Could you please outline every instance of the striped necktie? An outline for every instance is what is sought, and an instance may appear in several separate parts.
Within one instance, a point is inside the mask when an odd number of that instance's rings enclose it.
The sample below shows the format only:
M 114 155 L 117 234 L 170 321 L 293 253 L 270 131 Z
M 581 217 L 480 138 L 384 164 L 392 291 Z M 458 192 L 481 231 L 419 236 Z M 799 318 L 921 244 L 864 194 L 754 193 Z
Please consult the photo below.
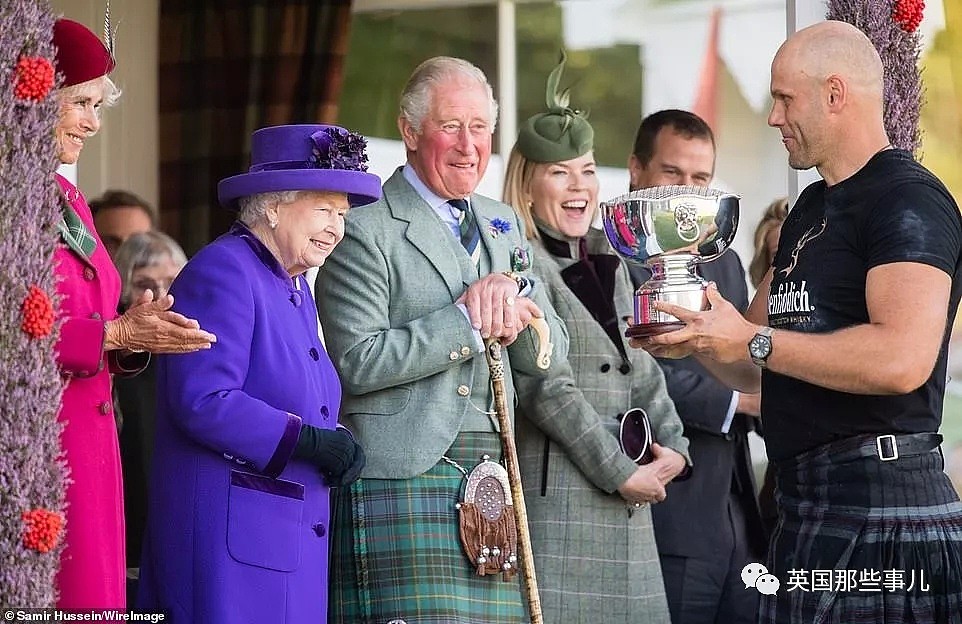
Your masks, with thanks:
M 457 214 L 461 243 L 471 257 L 473 262 L 477 267 L 480 256 L 480 234 L 475 217 L 466 199 L 452 199 L 446 202 L 455 209 L 455 214 Z

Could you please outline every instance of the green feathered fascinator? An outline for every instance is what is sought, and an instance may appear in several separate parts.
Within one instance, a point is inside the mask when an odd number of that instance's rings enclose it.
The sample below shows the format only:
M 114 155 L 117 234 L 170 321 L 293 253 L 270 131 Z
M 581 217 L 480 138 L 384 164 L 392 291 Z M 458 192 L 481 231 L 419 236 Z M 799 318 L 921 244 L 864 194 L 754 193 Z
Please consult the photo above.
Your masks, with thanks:
M 593 148 L 593 129 L 588 122 L 586 113 L 569 108 L 570 94 L 568 88 L 559 93 L 558 89 L 566 59 L 563 51 L 560 62 L 551 72 L 547 80 L 546 97 L 547 112 L 537 114 L 527 119 L 520 127 L 517 148 L 528 160 L 543 163 L 562 162 L 582 156 Z

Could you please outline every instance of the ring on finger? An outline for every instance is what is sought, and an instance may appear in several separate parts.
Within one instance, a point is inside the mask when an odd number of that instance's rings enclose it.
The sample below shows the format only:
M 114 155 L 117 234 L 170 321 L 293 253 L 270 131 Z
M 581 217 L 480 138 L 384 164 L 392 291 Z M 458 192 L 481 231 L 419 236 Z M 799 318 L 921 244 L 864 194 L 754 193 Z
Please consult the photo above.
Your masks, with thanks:
M 513 306 L 515 302 L 515 298 L 513 296 L 509 296 L 505 298 L 505 305 L 509 306 Z

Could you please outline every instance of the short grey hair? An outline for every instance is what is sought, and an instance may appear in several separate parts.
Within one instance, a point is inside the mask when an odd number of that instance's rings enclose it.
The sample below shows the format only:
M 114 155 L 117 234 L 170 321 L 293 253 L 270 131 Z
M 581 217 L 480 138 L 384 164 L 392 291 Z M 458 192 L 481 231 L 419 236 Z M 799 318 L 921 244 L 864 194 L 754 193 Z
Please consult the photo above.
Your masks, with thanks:
M 106 75 L 84 82 L 59 89 L 57 93 L 61 101 L 78 94 L 92 83 L 99 82 L 101 87 L 102 101 L 102 105 L 108 107 L 116 105 L 122 93 L 121 89 Z
M 491 133 L 494 132 L 497 121 L 498 105 L 493 95 L 493 90 L 485 75 L 478 67 L 463 59 L 444 56 L 437 56 L 422 62 L 413 72 L 403 90 L 400 100 L 400 115 L 406 119 L 416 132 L 420 133 L 423 122 L 430 111 L 435 87 L 444 81 L 460 78 L 474 80 L 486 88 L 490 104 Z
M 299 191 L 278 191 L 255 194 L 239 198 L 238 203 L 239 208 L 238 219 L 251 228 L 259 222 L 266 219 L 266 212 L 268 207 L 290 203 L 296 200 Z
M 181 246 L 169 236 L 157 230 L 151 230 L 130 236 L 117 250 L 114 260 L 122 281 L 121 305 L 126 308 L 132 303 L 133 275 L 136 270 L 156 265 L 168 258 L 180 269 L 186 264 L 187 258 Z

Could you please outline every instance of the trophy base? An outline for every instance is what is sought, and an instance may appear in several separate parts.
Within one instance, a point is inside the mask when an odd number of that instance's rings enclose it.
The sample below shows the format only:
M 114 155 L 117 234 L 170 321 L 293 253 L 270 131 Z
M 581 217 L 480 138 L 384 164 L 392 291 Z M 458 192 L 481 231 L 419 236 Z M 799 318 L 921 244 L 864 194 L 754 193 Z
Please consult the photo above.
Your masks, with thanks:
M 642 324 L 629 326 L 624 335 L 629 338 L 645 338 L 671 332 L 685 327 L 685 323 L 681 322 L 669 322 L 663 323 Z

